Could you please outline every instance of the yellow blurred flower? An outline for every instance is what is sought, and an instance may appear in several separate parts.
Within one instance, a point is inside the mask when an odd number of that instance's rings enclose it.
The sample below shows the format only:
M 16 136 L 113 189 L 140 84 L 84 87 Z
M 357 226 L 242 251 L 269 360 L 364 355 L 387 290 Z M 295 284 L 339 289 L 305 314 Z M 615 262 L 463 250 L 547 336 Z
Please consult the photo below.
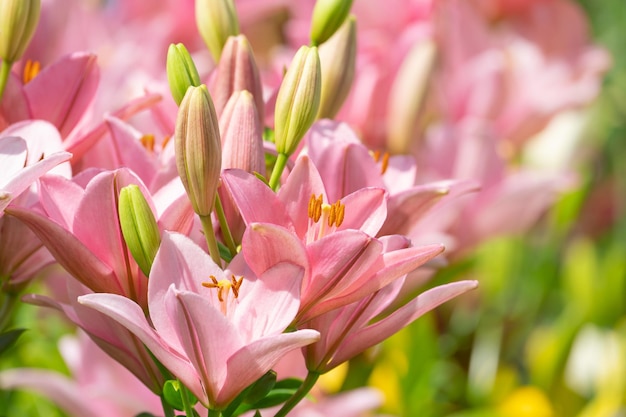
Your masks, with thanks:
M 529 386 L 521 387 L 512 392 L 503 402 L 499 407 L 499 411 L 503 417 L 554 417 L 554 412 L 551 404 L 545 393 L 537 387 Z

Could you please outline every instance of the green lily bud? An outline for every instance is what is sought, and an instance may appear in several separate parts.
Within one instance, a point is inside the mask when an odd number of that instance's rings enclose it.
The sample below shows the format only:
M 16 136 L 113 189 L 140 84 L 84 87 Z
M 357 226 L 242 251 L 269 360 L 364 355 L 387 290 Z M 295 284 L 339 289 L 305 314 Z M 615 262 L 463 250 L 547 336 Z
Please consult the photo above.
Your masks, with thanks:
M 437 55 L 437 49 L 435 43 L 431 40 L 425 40 L 414 45 L 404 60 L 393 83 L 390 93 L 388 108 L 387 131 L 387 147 L 391 153 L 398 154 L 409 153 L 414 145 L 414 139 L 419 129 L 420 123 L 424 123 L 425 105 L 431 79 Z
M 153 213 L 149 205 L 140 189 L 137 185 L 131 184 L 121 189 L 119 197 L 118 209 L 121 228 L 124 239 L 133 257 L 144 274 L 148 277 L 153 262 L 161 242 L 159 229 Z
M 278 92 L 275 110 L 275 139 L 277 152 L 289 156 L 295 151 L 300 141 L 315 120 L 319 109 L 321 93 L 321 73 L 320 60 L 317 47 L 302 46 L 297 52 L 292 61 Z
M 204 84 L 198 87 L 189 87 L 179 107 L 174 135 L 175 139 L 175 149 L 177 169 L 195 212 L 202 216 L 209 216 L 212 210 L 218 185 L 221 168 L 221 141 L 217 116 L 207 88 Z
M 348 15 L 352 4 L 352 0 L 317 0 L 313 12 L 311 28 L 311 39 L 312 45 L 320 45 L 330 38 L 341 26 Z
M 334 118 L 341 108 L 350 91 L 355 73 L 356 51 L 356 20 L 352 15 L 344 23 L 341 27 L 327 42 L 320 46 L 319 51 L 320 56 L 322 77 L 321 100 L 320 106 L 317 118 Z
M 40 15 L 40 0 L 0 0 L 0 57 L 7 62 L 12 63 L 21 58 L 31 39 L 34 33 L 38 23 Z
M 168 49 L 166 67 L 168 82 L 174 99 L 179 106 L 189 86 L 199 86 L 201 83 L 200 78 L 194 63 L 188 51 L 182 43 L 175 44 L 171 44 Z
M 219 62 L 222 50 L 229 36 L 235 36 L 239 34 L 239 23 L 234 4 L 232 0 L 196 0 L 195 5 L 195 13 L 197 26 L 200 33 L 215 62 Z

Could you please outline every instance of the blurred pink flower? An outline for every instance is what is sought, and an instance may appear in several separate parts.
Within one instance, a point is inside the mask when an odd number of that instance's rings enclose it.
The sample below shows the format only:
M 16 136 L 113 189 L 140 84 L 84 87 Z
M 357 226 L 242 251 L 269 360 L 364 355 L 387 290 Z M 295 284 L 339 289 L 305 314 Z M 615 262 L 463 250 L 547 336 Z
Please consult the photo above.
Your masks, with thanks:
M 95 343 L 81 332 L 76 338 L 67 336 L 60 341 L 60 350 L 71 373 L 69 377 L 54 371 L 30 368 L 17 368 L 0 371 L 0 387 L 5 390 L 14 389 L 32 390 L 42 394 L 57 404 L 71 416 L 116 417 L 133 417 L 141 412 L 162 413 L 159 397 L 147 389 L 140 381 L 121 365 L 102 352 Z

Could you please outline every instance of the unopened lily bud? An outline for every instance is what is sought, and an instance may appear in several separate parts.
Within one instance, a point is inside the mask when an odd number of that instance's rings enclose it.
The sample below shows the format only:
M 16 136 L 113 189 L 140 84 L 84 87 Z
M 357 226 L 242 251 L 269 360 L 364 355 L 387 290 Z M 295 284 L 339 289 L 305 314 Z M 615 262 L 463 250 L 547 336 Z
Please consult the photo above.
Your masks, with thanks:
M 254 98 L 259 116 L 259 120 L 264 120 L 264 106 L 262 88 L 258 69 L 251 46 L 247 38 L 243 35 L 229 37 L 225 45 L 219 62 L 216 71 L 211 90 L 216 110 L 220 116 L 228 101 L 233 94 L 238 91 L 246 90 L 250 92 Z
M 239 34 L 239 23 L 234 4 L 232 0 L 196 0 L 195 5 L 195 11 L 196 21 L 199 32 L 216 63 L 219 61 L 223 48 L 229 36 L 235 36 Z
M 327 42 L 320 46 L 319 51 L 321 66 L 322 80 L 321 99 L 320 106 L 317 118 L 334 118 L 341 108 L 350 91 L 355 73 L 356 51 L 356 19 L 352 16 L 346 20 L 342 26 Z
M 179 106 L 189 86 L 199 86 L 201 83 L 199 75 L 195 65 L 188 51 L 182 43 L 175 44 L 171 44 L 168 49 L 166 67 L 168 82 L 174 99 Z
M 40 15 L 40 0 L 0 0 L 0 58 L 10 63 L 12 63 L 21 58 L 31 39 L 34 33 L 38 23 Z
M 320 45 L 330 38 L 341 26 L 348 15 L 352 4 L 352 0 L 317 0 L 313 12 L 311 28 L 311 39 L 312 45 Z
M 121 228 L 124 239 L 129 250 L 143 273 L 148 277 L 153 263 L 161 242 L 159 229 L 153 213 L 149 205 L 140 189 L 137 185 L 131 184 L 121 189 L 119 197 L 118 209 Z
M 198 87 L 189 87 L 179 108 L 175 130 L 175 144 L 176 162 L 179 175 L 190 199 L 194 210 L 198 215 L 209 216 L 212 210 L 218 185 L 221 168 L 221 143 L 218 122 L 215 110 L 207 88 L 204 84 Z
M 435 43 L 431 40 L 425 40 L 414 45 L 408 54 L 401 66 L 391 89 L 388 105 L 387 136 L 388 140 L 387 147 L 391 153 L 399 154 L 404 153 L 409 153 L 421 118 L 424 112 L 424 108 L 437 53 Z
M 317 47 L 302 46 L 298 51 L 292 61 L 278 92 L 275 110 L 275 140 L 277 152 L 289 156 L 295 151 L 300 141 L 316 118 L 319 108 L 321 93 L 321 75 L 320 60 Z
M 222 154 L 222 169 L 237 168 L 252 173 L 256 172 L 265 175 L 265 160 L 263 148 L 262 129 L 252 94 L 245 90 L 235 92 L 226 105 L 219 119 L 223 147 Z

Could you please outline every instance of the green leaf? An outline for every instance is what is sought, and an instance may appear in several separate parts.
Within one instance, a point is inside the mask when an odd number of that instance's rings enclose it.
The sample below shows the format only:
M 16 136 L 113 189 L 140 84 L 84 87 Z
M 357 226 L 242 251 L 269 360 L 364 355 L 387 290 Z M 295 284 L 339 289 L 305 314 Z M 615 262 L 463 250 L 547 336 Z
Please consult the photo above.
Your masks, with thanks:
M 14 329 L 0 334 L 0 355 L 1 355 L 12 346 L 26 329 L 21 329 L 17 328 L 19 329 Z

